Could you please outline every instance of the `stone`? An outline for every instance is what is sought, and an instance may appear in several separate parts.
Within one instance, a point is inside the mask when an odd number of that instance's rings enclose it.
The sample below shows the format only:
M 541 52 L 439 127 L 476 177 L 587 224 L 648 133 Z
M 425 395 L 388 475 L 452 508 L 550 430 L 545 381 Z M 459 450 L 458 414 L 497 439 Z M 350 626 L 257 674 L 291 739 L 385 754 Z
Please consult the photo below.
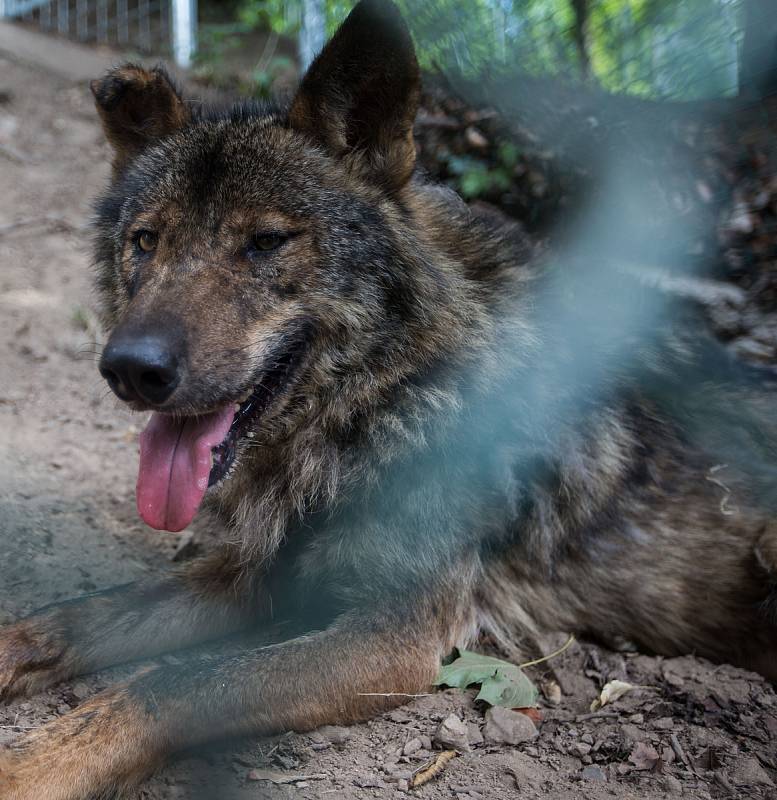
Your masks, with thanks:
M 573 744 L 568 748 L 569 754 L 582 758 L 588 755 L 591 751 L 591 746 L 583 742 L 577 742 Z
M 327 741 L 333 744 L 342 744 L 348 741 L 351 737 L 350 731 L 346 727 L 328 725 L 322 727 L 317 730 L 317 733 Z
M 484 739 L 489 743 L 496 744 L 506 744 L 515 745 L 535 739 L 539 735 L 535 724 L 527 715 L 507 709 L 496 706 L 489 709 L 486 714 L 486 720 L 483 730 Z
M 734 784 L 738 786 L 746 785 L 753 786 L 773 786 L 774 784 L 757 759 L 752 757 L 745 757 L 736 760 L 731 775 L 731 779 Z
M 479 726 L 474 723 L 471 722 L 467 723 L 468 739 L 470 745 L 475 746 L 483 743 L 484 739 Z
M 449 714 L 440 724 L 434 736 L 434 743 L 444 749 L 448 750 L 469 751 L 468 728 L 455 714 Z
M 404 745 L 403 750 L 403 755 L 407 756 L 412 754 L 422 749 L 422 743 L 419 737 L 411 739 Z
M 626 723 L 621 726 L 621 732 L 623 736 L 624 740 L 627 744 L 634 744 L 641 741 L 644 741 L 646 737 L 646 733 L 635 725 Z
M 588 780 L 596 782 L 607 782 L 607 776 L 601 767 L 594 765 L 587 766 L 582 770 L 581 775 L 584 780 Z
M 675 777 L 671 775 L 667 775 L 662 778 L 661 784 L 663 791 L 670 797 L 674 798 L 680 796 L 683 790 L 682 783 Z

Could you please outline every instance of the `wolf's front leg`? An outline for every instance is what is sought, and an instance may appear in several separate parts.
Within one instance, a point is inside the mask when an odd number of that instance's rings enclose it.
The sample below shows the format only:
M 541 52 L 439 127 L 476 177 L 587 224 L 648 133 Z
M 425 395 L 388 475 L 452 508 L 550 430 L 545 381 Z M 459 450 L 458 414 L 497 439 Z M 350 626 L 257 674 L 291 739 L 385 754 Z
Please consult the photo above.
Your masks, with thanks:
M 47 607 L 30 616 L 0 630 L 0 700 L 34 692 L 74 675 L 191 645 L 242 629 L 261 615 L 260 588 L 240 566 L 236 554 L 224 549 L 173 573 L 161 582 L 133 583 Z
M 182 665 L 158 667 L 122 686 L 98 695 L 71 713 L 25 737 L 0 757 L 0 796 L 5 800 L 82 800 L 131 787 L 152 771 L 168 753 L 216 738 L 314 728 L 324 724 L 345 724 L 368 717 L 402 701 L 403 697 L 377 696 L 369 693 L 415 693 L 432 683 L 443 652 L 450 644 L 451 631 L 440 631 L 445 623 L 428 615 L 383 612 L 342 615 L 329 629 L 241 655 L 206 660 L 200 656 Z

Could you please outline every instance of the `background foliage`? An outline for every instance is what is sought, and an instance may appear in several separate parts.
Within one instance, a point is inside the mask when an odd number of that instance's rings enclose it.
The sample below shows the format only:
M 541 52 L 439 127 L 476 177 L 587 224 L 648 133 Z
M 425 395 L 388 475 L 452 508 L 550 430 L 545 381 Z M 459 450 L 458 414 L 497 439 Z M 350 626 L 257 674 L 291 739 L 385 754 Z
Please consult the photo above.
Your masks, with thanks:
M 739 54 L 742 44 L 744 0 L 466 0 L 397 0 L 412 28 L 424 67 L 450 69 L 472 74 L 484 69 L 526 72 L 584 80 L 611 92 L 624 92 L 644 97 L 690 99 L 735 94 L 739 84 Z M 235 0 L 237 17 L 244 26 L 262 27 L 284 35 L 297 34 L 303 21 L 303 0 Z M 318 5 L 327 34 L 331 33 L 355 3 L 348 0 L 319 0 Z

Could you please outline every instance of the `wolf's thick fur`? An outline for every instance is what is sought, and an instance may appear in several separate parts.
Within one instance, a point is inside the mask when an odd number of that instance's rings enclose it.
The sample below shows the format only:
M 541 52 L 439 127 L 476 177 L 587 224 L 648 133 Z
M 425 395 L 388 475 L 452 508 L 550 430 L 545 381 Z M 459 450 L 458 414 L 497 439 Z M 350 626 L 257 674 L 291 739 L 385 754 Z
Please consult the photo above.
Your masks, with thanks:
M 457 197 L 414 174 L 413 126 L 420 77 L 408 33 L 391 3 L 364 0 L 310 69 L 288 110 L 245 106 L 214 114 L 183 101 L 163 71 L 125 65 L 92 86 L 107 135 L 115 149 L 114 177 L 97 210 L 97 259 L 107 328 L 113 332 L 174 329 L 185 345 L 185 376 L 159 410 L 188 416 L 237 399 L 280 364 L 297 364 L 238 451 L 235 472 L 207 496 L 228 532 L 224 548 L 152 585 L 129 585 L 53 606 L 0 631 L 0 695 L 7 700 L 71 676 L 244 631 L 276 640 L 203 659 L 194 651 L 177 664 L 152 668 L 20 740 L 0 758 L 0 795 L 6 800 L 81 800 L 134 786 L 170 752 L 215 737 L 308 728 L 365 719 L 397 701 L 368 693 L 415 693 L 429 686 L 444 655 L 485 631 L 511 655 L 532 650 L 543 630 L 573 631 L 669 654 L 693 652 L 746 665 L 777 678 L 777 639 L 769 601 L 777 575 L 777 531 L 754 478 L 716 469 L 718 456 L 699 447 L 698 405 L 677 394 L 676 365 L 696 363 L 700 350 L 636 345 L 628 360 L 609 360 L 613 345 L 586 314 L 585 286 L 574 297 L 574 326 L 556 324 L 557 281 L 509 224 L 474 214 Z M 702 406 L 722 420 L 729 401 L 763 403 L 757 387 L 746 392 L 708 384 Z M 267 253 L 245 249 L 256 233 L 273 234 Z M 155 247 L 139 251 L 137 230 L 156 231 Z M 568 338 L 584 336 L 587 361 Z M 617 291 L 607 311 L 617 313 Z

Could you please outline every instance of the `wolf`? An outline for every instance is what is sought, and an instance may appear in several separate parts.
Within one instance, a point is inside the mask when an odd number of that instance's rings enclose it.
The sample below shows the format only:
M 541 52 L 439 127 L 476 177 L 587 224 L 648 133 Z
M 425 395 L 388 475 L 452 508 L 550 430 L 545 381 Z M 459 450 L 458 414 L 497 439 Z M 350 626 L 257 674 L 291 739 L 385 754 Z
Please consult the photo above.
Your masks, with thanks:
M 376 715 L 431 685 L 444 656 L 484 634 L 510 656 L 536 651 L 544 631 L 569 631 L 668 655 L 693 652 L 777 675 L 774 597 L 777 539 L 769 497 L 771 443 L 766 427 L 743 433 L 756 456 L 738 457 L 719 421 L 748 404 L 767 422 L 773 405 L 757 379 L 742 385 L 737 364 L 718 362 L 712 379 L 702 366 L 716 352 L 713 341 L 635 335 L 625 343 L 612 335 L 632 283 L 618 277 L 595 289 L 586 275 L 564 283 L 549 257 L 529 246 L 517 225 L 467 207 L 451 190 L 427 182 L 415 163 L 413 129 L 421 79 L 410 35 L 397 9 L 388 0 L 361 0 L 311 66 L 290 103 L 211 109 L 184 99 L 163 69 L 124 65 L 91 85 L 113 157 L 111 182 L 96 205 L 95 252 L 107 339 L 99 370 L 118 398 L 151 417 L 140 439 L 138 514 L 153 528 L 181 531 L 205 507 L 220 520 L 225 534 L 220 548 L 155 582 L 132 583 L 53 605 L 0 630 L 0 696 L 7 701 L 80 674 L 177 650 L 181 659 L 149 667 L 14 743 L 0 754 L 0 795 L 6 800 L 76 800 L 131 791 L 171 753 L 212 739 L 352 723 Z M 644 328 L 668 330 L 672 319 L 651 315 Z M 764 471 L 747 475 L 749 461 L 764 462 Z

